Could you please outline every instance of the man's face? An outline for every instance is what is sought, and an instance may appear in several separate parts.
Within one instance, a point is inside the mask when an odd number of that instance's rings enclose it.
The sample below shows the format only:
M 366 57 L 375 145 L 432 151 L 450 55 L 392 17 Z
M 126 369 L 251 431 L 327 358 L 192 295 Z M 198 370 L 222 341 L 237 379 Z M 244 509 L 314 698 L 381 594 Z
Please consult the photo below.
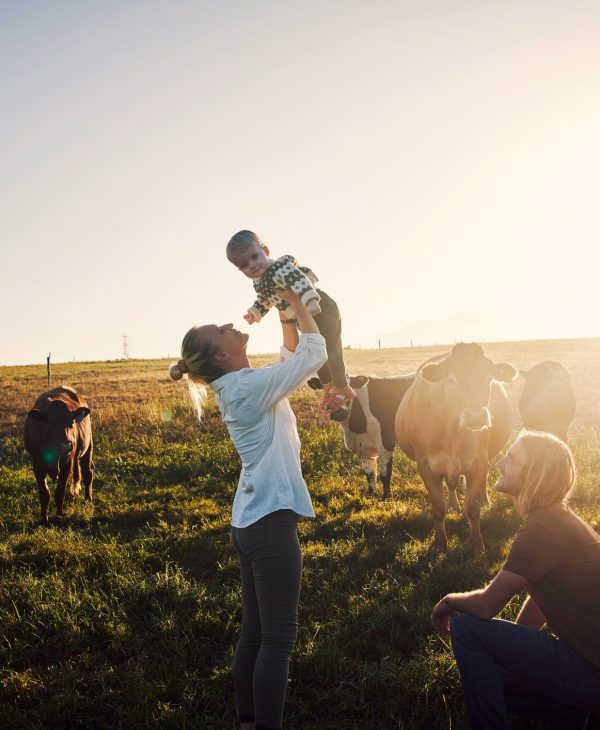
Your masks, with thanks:
M 517 440 L 509 449 L 504 457 L 497 462 L 496 466 L 500 472 L 500 476 L 494 486 L 497 492 L 508 494 L 515 497 L 520 493 L 522 486 L 522 474 L 526 461 L 526 454 L 525 449 L 520 440 Z
M 270 266 L 272 262 L 268 257 L 268 249 L 264 249 L 257 244 L 253 244 L 239 252 L 230 258 L 231 262 L 244 274 L 248 277 L 254 279 L 262 277 Z

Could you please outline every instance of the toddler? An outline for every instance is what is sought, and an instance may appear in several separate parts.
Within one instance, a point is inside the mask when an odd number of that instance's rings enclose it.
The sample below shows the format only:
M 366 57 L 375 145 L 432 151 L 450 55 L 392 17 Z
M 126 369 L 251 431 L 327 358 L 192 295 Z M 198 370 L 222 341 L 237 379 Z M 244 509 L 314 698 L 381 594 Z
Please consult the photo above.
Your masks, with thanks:
M 324 391 L 322 407 L 331 411 L 346 407 L 346 403 L 357 395 L 348 384 L 343 357 L 341 338 L 341 319 L 337 304 L 323 291 L 314 287 L 317 278 L 310 269 L 298 266 L 294 257 L 290 255 L 272 259 L 268 248 L 254 232 L 244 230 L 235 234 L 226 246 L 227 258 L 244 274 L 252 279 L 257 298 L 243 318 L 250 324 L 260 321 L 273 305 L 289 318 L 282 320 L 285 324 L 296 324 L 293 311 L 286 302 L 277 296 L 276 289 L 288 289 L 297 294 L 313 316 L 326 343 L 328 360 L 318 372 Z

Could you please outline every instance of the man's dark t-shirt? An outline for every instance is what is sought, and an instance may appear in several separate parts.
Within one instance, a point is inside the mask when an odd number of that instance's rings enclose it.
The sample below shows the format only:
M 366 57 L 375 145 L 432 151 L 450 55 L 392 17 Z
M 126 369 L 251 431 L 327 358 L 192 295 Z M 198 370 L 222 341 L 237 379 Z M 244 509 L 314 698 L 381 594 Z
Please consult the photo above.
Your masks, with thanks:
M 545 616 L 549 627 L 595 670 L 600 674 L 600 537 L 593 528 L 563 505 L 557 504 L 535 510 L 529 515 L 517 534 L 503 569 L 527 578 L 527 589 Z

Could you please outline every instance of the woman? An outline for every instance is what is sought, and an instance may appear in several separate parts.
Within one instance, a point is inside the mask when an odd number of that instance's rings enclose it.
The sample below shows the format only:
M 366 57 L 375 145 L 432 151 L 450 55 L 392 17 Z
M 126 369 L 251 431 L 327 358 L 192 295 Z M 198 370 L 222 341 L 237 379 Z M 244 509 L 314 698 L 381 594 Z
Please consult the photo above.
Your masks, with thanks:
M 242 469 L 232 508 L 232 541 L 241 565 L 243 611 L 242 628 L 233 663 L 233 672 L 239 721 L 243 730 L 277 730 L 281 729 L 290 655 L 298 630 L 297 616 L 301 579 L 302 559 L 297 533 L 298 517 L 314 517 L 311 500 L 301 472 L 296 421 L 286 397 L 324 364 L 327 358 L 325 343 L 312 316 L 296 295 L 283 290 L 280 295 L 292 306 L 302 333 L 298 335 L 296 321 L 282 319 L 283 345 L 280 361 L 271 367 L 256 369 L 251 367 L 246 352 L 248 337 L 228 324 L 220 327 L 213 325 L 192 328 L 183 339 L 180 361 L 171 367 L 171 377 L 177 381 L 185 374 L 200 415 L 206 383 L 213 389 L 223 419 L 242 461 Z
M 573 513 L 566 505 L 577 475 L 570 448 L 558 438 L 546 433 L 524 431 L 497 465 L 501 474 L 494 488 L 511 496 L 524 521 L 516 536 L 504 566 L 485 589 L 446 595 L 433 609 L 432 622 L 438 632 L 451 634 L 452 646 L 461 675 L 470 724 L 474 728 L 509 728 L 508 711 L 536 719 L 543 718 L 560 727 L 585 728 L 590 713 L 600 711 L 600 538 L 593 528 Z M 492 618 L 523 588 L 529 593 L 515 623 Z M 540 630 L 546 622 L 558 638 Z

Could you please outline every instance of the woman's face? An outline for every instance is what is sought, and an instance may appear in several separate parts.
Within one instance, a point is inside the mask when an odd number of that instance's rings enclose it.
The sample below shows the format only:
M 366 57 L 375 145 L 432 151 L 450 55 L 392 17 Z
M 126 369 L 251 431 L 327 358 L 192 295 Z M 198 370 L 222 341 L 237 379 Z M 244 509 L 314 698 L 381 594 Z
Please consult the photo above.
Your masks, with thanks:
M 234 358 L 244 352 L 249 338 L 249 335 L 234 328 L 232 323 L 228 323 L 220 326 L 214 325 L 206 325 L 198 328 L 197 333 L 198 340 L 209 341 L 218 348 L 218 354 L 224 354 Z
M 508 494 L 515 497 L 520 493 L 522 486 L 522 475 L 526 462 L 527 454 L 521 439 L 517 439 L 508 450 L 505 456 L 497 462 L 496 466 L 500 472 L 500 476 L 495 484 L 496 491 Z

